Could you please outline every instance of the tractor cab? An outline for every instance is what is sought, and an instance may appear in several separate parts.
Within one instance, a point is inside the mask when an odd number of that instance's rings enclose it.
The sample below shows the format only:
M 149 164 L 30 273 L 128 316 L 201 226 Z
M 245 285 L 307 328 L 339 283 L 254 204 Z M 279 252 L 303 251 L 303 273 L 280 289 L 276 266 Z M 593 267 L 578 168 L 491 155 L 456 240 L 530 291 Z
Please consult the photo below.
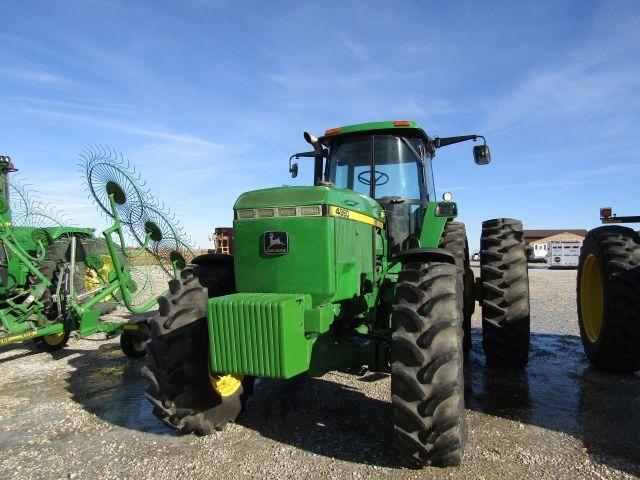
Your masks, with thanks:
M 414 121 L 389 121 L 367 123 L 330 129 L 319 139 L 305 132 L 305 139 L 314 147 L 314 151 L 295 154 L 290 158 L 315 157 L 314 185 L 327 186 L 352 190 L 376 200 L 384 209 L 387 219 L 386 226 L 390 252 L 392 256 L 402 250 L 418 246 L 421 232 L 428 203 L 436 201 L 436 196 L 432 168 L 432 162 L 436 148 L 483 137 L 475 135 L 431 139 Z M 490 153 L 486 144 L 474 147 L 474 158 L 477 164 L 490 163 Z M 297 176 L 298 164 L 289 165 L 293 177 Z M 455 216 L 455 204 L 450 204 L 446 211 Z
M 426 205 L 429 200 L 435 199 L 435 190 L 431 166 L 433 151 L 426 136 L 411 129 L 396 129 L 398 130 L 365 132 L 331 138 L 327 135 L 323 140 L 329 146 L 325 170 L 329 181 L 335 187 L 353 190 L 374 199 L 384 208 L 387 219 L 387 233 L 391 252 L 395 253 L 403 248 L 403 244 L 409 239 L 419 237 Z

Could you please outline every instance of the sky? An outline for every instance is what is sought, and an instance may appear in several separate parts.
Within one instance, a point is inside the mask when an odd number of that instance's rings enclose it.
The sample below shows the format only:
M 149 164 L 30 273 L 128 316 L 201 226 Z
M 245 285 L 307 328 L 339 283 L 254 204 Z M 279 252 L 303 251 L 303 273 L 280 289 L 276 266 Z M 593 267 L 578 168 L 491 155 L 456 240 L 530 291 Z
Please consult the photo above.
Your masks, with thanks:
M 591 228 L 598 225 L 598 207 L 611 206 L 621 214 L 638 214 L 640 164 L 636 143 L 640 130 L 640 3 L 636 1 L 490 2 L 406 1 L 350 1 L 296 2 L 67 0 L 51 1 L 0 0 L 0 154 L 11 156 L 21 175 L 51 204 L 67 212 L 77 225 L 105 228 L 107 224 L 86 194 L 77 162 L 87 144 L 110 145 L 133 163 L 152 192 L 176 213 L 198 247 L 211 248 L 208 237 L 216 226 L 231 226 L 235 199 L 244 191 L 274 186 L 311 184 L 312 160 L 300 159 L 300 176 L 291 180 L 286 163 L 292 153 L 310 149 L 303 139 L 304 130 L 318 135 L 336 126 L 380 120 L 416 120 L 431 136 L 484 135 L 491 149 L 492 164 L 478 167 L 473 161 L 471 142 L 439 149 L 434 164 L 437 195 L 450 190 L 467 227 L 471 248 L 477 250 L 482 220 L 500 217 L 520 218 L 527 228 Z

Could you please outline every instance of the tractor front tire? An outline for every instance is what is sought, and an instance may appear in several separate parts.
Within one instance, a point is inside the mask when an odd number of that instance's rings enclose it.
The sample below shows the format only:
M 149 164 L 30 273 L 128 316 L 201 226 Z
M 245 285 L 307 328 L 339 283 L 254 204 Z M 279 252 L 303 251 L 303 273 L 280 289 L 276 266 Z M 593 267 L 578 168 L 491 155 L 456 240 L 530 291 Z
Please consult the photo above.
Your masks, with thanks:
M 184 433 L 208 434 L 224 428 L 228 422 L 233 422 L 241 412 L 253 389 L 253 378 L 227 375 L 211 375 L 209 371 L 209 349 L 206 308 L 208 298 L 233 292 L 233 272 L 223 268 L 209 268 L 196 265 L 183 269 L 180 280 L 170 280 L 169 285 L 169 295 L 159 298 L 159 314 L 150 321 L 150 340 L 147 346 L 147 364 L 141 372 L 148 378 L 147 398 L 154 406 L 153 413 L 170 427 Z
M 503 218 L 483 222 L 481 238 L 481 265 L 483 349 L 486 357 L 487 365 L 515 369 L 523 369 L 527 364 L 530 345 L 530 303 L 528 274 L 522 223 L 518 220 Z
M 465 359 L 467 358 L 472 347 L 471 328 L 471 321 L 475 308 L 474 280 L 474 276 L 469 263 L 468 243 L 465 226 L 463 222 L 448 221 L 445 226 L 440 242 L 439 247 L 447 250 L 454 256 L 457 270 L 457 281 L 459 284 L 459 290 L 463 292 L 462 300 L 463 302 L 463 346 Z
M 399 450 L 412 464 L 417 466 L 430 465 L 442 467 L 456 466 L 460 464 L 466 439 L 466 426 L 464 418 L 464 393 L 462 331 L 462 313 L 457 269 L 455 265 L 441 262 L 417 262 L 404 264 L 399 275 L 394 313 L 394 330 L 392 334 L 391 390 L 395 433 Z
M 621 226 L 603 226 L 590 231 L 584 241 L 581 251 L 577 280 L 577 303 L 580 332 L 585 352 L 589 361 L 599 368 L 616 372 L 632 373 L 640 369 L 640 235 L 632 229 Z

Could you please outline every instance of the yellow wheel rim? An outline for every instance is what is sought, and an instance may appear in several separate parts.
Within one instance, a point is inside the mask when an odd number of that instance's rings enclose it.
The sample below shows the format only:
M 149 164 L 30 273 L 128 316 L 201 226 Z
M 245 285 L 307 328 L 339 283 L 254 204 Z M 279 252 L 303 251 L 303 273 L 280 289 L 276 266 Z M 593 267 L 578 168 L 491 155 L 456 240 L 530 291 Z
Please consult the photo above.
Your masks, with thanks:
M 211 384 L 214 389 L 217 393 L 223 397 L 227 397 L 232 395 L 241 387 L 242 383 L 243 375 L 214 375 L 210 373 L 210 378 Z
M 60 332 L 55 334 L 45 335 L 42 337 L 45 343 L 51 346 L 55 346 L 59 344 L 63 341 L 65 334 L 64 332 Z
M 596 258 L 593 254 L 589 254 L 582 265 L 580 281 L 580 304 L 581 316 L 584 330 L 587 337 L 591 342 L 596 342 L 600 335 L 602 327 L 604 314 L 604 300 L 602 275 L 600 267 Z
M 86 268 L 85 271 L 84 283 L 85 291 L 89 292 L 99 288 L 102 286 L 100 279 L 102 279 L 104 283 L 109 284 L 109 274 L 114 268 L 113 261 L 109 255 L 102 255 L 101 257 L 103 261 L 103 266 L 97 271 L 91 268 Z

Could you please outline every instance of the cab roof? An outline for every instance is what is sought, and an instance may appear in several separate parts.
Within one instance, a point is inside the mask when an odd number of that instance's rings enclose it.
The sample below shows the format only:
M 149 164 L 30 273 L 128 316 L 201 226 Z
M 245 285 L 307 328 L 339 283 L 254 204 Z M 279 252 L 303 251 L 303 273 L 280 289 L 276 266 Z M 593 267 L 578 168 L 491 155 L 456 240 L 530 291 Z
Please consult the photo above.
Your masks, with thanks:
M 334 128 L 327 130 L 323 136 L 319 138 L 320 142 L 325 145 L 329 145 L 335 138 L 341 138 L 345 136 L 361 133 L 400 133 L 423 138 L 426 142 L 430 142 L 431 140 L 423 129 L 415 121 L 403 120 L 399 121 L 385 121 L 364 123 Z

